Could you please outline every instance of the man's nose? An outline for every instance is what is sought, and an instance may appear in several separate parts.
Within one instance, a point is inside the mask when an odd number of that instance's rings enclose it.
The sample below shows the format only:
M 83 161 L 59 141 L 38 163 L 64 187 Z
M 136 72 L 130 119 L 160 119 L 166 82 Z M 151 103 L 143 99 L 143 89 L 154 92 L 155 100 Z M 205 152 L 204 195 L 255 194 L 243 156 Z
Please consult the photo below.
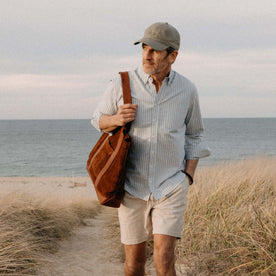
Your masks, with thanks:
M 150 51 L 145 51 L 144 54 L 144 58 L 147 59 L 151 59 L 151 55 Z

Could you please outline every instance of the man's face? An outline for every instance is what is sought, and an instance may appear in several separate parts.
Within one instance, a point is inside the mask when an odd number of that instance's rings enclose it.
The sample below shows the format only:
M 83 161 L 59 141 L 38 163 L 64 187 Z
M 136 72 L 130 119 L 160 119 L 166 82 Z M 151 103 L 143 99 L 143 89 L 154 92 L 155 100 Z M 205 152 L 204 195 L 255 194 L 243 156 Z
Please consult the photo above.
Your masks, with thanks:
M 170 56 L 169 57 L 166 50 L 158 51 L 145 44 L 142 44 L 142 58 L 143 68 L 144 72 L 151 75 L 155 75 L 166 71 L 170 72 L 171 63 L 172 65 L 173 62 Z

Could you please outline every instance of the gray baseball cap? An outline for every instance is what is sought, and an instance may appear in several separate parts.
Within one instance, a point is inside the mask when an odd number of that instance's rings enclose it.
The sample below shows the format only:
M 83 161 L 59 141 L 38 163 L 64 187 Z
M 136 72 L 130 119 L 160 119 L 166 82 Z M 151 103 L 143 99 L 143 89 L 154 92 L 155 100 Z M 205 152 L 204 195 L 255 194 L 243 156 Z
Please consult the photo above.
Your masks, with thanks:
M 167 23 L 158 22 L 153 24 L 146 29 L 144 33 L 144 37 L 134 43 L 136 45 L 140 43 L 144 43 L 148 45 L 154 49 L 160 51 L 164 50 L 170 47 L 174 48 L 175 50 L 179 50 L 180 44 L 180 35 L 178 31 L 171 25 Z

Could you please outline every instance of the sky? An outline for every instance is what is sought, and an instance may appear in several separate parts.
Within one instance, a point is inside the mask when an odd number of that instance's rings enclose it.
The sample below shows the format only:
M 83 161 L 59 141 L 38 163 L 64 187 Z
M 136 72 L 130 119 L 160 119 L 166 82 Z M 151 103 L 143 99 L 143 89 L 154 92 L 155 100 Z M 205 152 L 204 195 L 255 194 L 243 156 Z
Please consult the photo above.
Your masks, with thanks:
M 154 22 L 168 22 L 177 28 L 181 36 L 181 44 L 178 57 L 172 68 L 191 80 L 197 87 L 199 96 L 202 116 L 206 118 L 229 117 L 276 117 L 276 0 L 153 0 L 149 1 L 141 0 L 134 1 L 128 0 L 9 0 L 0 2 L 0 119 L 87 119 L 91 117 L 109 82 L 120 71 L 132 70 L 141 65 L 141 46 L 133 46 L 134 42 L 142 37 L 145 29 Z

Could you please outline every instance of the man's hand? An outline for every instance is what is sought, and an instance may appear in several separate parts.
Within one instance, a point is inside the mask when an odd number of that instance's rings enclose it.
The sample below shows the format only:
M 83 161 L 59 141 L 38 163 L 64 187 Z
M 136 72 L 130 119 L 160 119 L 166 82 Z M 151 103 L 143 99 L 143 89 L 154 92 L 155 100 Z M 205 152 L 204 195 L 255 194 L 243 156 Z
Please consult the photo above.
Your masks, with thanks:
M 118 110 L 116 114 L 112 116 L 110 115 L 104 115 L 100 118 L 99 123 L 100 128 L 104 131 L 109 132 L 115 129 L 119 126 L 122 126 L 134 120 L 137 109 L 138 104 L 124 104 L 120 106 L 119 106 Z
M 123 126 L 129 122 L 133 121 L 134 120 L 137 108 L 137 104 L 125 104 L 120 106 L 119 107 L 117 113 L 114 117 L 114 122 L 116 125 L 117 126 Z

